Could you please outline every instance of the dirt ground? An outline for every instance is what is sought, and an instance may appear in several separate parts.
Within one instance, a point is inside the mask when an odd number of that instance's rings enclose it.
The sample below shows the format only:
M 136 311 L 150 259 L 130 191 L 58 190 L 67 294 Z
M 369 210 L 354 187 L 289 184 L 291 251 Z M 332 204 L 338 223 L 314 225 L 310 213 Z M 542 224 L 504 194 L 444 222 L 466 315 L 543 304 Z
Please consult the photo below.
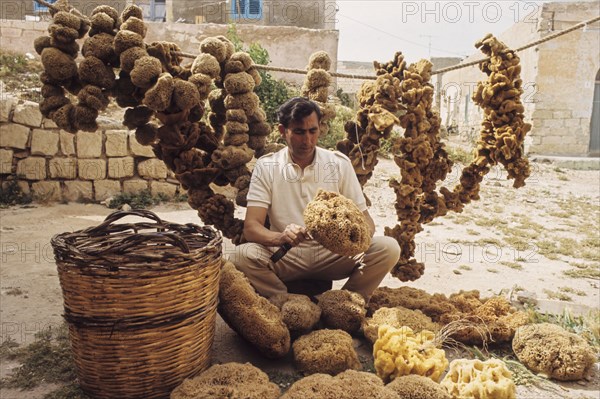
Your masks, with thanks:
M 547 310 L 560 311 L 566 306 L 575 314 L 583 314 L 600 306 L 600 295 L 598 274 L 600 255 L 600 172 L 596 170 L 572 170 L 555 163 L 532 162 L 532 174 L 525 187 L 517 190 L 499 168 L 491 171 L 484 181 L 480 200 L 467 206 L 462 214 L 452 214 L 435 220 L 418 235 L 416 258 L 426 264 L 425 275 L 415 282 L 403 283 L 388 275 L 382 285 L 393 287 L 405 285 L 423 289 L 430 293 L 450 294 L 462 290 L 478 289 L 483 298 L 497 293 L 515 296 L 523 290 L 535 294 Z M 82 229 L 96 224 L 112 211 L 103 205 L 71 203 L 51 205 L 36 204 L 0 210 L 1 257 L 0 280 L 0 307 L 1 341 L 11 338 L 21 345 L 32 343 L 36 332 L 62 323 L 62 296 L 49 239 L 55 234 Z M 261 358 L 219 319 L 213 349 L 213 362 L 248 361 L 267 371 L 293 370 L 290 357 L 274 361 Z M 396 222 L 393 191 L 388 187 L 388 180 L 400 173 L 392 160 L 382 159 L 365 190 L 372 202 L 370 211 L 377 225 L 377 234 L 383 234 L 384 226 L 393 226 Z M 518 386 L 518 398 L 600 398 L 600 374 L 597 369 L 588 381 L 566 384 L 551 392 Z M 194 211 L 185 203 L 169 203 L 151 209 L 166 221 L 201 223 Z M 8 399 L 40 398 L 56 386 L 43 385 L 33 391 L 1 390 L 0 397 Z M 0 366 L 0 378 L 19 365 L 4 361 Z M 456 167 L 444 185 L 455 186 L 460 172 L 460 168 Z M 371 349 L 366 343 L 355 339 L 359 352 L 368 357 Z M 226 255 L 234 247 L 226 240 L 223 250 Z

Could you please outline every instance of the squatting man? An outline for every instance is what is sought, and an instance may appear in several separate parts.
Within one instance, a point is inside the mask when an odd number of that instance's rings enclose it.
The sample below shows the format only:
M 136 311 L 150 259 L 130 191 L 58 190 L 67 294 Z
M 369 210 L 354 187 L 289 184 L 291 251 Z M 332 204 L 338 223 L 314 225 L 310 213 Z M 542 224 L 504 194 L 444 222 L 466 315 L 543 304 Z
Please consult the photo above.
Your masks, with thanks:
M 232 263 L 247 276 L 254 287 L 262 296 L 268 297 L 288 292 L 288 285 L 300 280 L 325 281 L 348 279 L 343 288 L 361 294 L 367 302 L 386 274 L 396 265 L 400 255 L 400 247 L 395 239 L 384 236 L 373 237 L 375 230 L 374 222 L 368 211 L 364 195 L 349 158 L 337 151 L 330 151 L 317 146 L 320 133 L 319 127 L 321 112 L 318 104 L 301 97 L 295 97 L 282 104 L 277 112 L 280 134 L 288 145 L 277 152 L 263 156 L 255 164 L 247 198 L 247 209 L 244 224 L 244 235 L 248 242 L 238 246 L 230 256 Z M 365 215 L 372 239 L 370 247 L 365 253 L 352 258 L 338 255 L 328 250 L 313 240 L 304 227 L 303 212 L 308 203 L 314 198 L 319 188 L 339 193 L 352 200 Z M 276 262 L 271 261 L 270 256 L 285 243 L 292 247 L 284 257 Z M 270 226 L 265 226 L 267 219 Z

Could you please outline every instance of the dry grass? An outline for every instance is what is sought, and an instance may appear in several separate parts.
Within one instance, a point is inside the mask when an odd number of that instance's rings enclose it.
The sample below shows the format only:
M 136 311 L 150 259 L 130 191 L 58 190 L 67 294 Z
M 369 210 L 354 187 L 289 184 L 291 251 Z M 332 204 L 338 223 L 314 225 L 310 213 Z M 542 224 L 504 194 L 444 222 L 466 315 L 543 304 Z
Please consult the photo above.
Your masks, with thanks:
M 501 264 L 515 270 L 522 270 L 523 268 L 524 267 L 520 264 L 516 262 L 505 261 L 501 261 L 500 264 Z
M 550 289 L 543 289 L 543 291 L 549 299 L 555 299 L 557 300 L 570 302 L 572 301 L 572 297 L 563 292 L 548 290 Z
M 563 271 L 563 275 L 564 274 L 570 277 L 577 278 L 587 278 L 600 280 L 600 262 L 590 263 L 569 262 L 570 265 L 575 267 L 575 269 Z

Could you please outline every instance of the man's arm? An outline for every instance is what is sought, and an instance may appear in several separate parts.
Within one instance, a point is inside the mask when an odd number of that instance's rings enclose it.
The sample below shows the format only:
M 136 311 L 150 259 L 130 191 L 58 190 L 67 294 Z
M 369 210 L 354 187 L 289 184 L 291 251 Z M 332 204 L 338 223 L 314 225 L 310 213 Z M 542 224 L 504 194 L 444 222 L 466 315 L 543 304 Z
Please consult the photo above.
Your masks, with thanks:
M 287 243 L 295 246 L 307 239 L 304 227 L 292 224 L 287 226 L 283 232 L 275 232 L 271 231 L 265 227 L 265 222 L 267 214 L 267 208 L 252 206 L 247 207 L 244 225 L 244 237 L 250 242 L 254 242 L 266 246 L 279 246 Z

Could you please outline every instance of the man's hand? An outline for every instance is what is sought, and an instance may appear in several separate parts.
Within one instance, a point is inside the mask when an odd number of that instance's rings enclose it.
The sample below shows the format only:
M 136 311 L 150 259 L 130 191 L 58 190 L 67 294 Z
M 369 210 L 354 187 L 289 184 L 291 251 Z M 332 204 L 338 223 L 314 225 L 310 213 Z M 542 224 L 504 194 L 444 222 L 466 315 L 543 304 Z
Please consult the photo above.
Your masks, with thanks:
M 287 243 L 293 246 L 297 246 L 302 242 L 306 240 L 311 238 L 305 227 L 294 224 L 289 224 L 280 235 L 277 245 L 281 245 Z

